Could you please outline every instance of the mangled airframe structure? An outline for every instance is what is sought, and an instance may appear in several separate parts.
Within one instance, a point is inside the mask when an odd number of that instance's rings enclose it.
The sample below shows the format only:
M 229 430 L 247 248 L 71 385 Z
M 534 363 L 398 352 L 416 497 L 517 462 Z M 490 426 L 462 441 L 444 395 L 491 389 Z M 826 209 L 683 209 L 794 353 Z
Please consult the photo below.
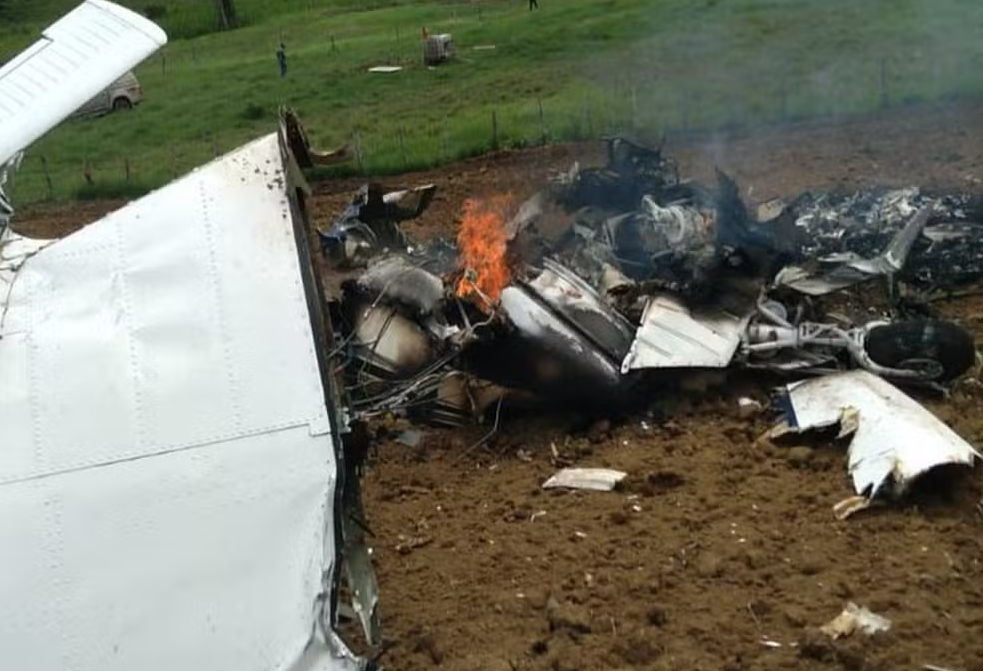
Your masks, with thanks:
M 326 355 L 332 335 L 311 262 L 301 166 L 333 157 L 311 151 L 295 118 L 285 112 L 279 131 L 262 137 L 59 241 L 35 241 L 16 235 L 9 227 L 12 209 L 4 198 L 0 237 L 0 653 L 4 667 L 44 670 L 183 669 L 254 671 L 369 668 L 375 664 L 354 655 L 335 631 L 345 598 L 373 644 L 379 643 L 374 576 L 360 538 L 359 455 L 350 438 L 343 390 Z M 88 0 L 45 32 L 41 41 L 0 70 L 0 166 L 12 170 L 21 151 L 106 84 L 166 43 L 166 36 L 150 21 L 104 0 Z
M 807 194 L 760 220 L 747 210 L 732 179 L 718 171 L 715 189 L 680 179 L 675 162 L 660 151 L 620 138 L 610 138 L 606 165 L 554 175 L 547 188 L 517 208 L 495 199 L 467 204 L 457 239 L 410 243 L 399 224 L 420 214 L 420 198 L 400 209 L 397 204 L 423 192 L 432 198 L 432 185 L 386 193 L 378 184 L 365 188 L 335 223 L 320 230 L 324 258 L 346 279 L 338 285 L 333 305 L 344 339 L 348 383 L 356 412 L 366 415 L 394 412 L 434 424 L 457 425 L 498 410 L 508 400 L 625 408 L 670 391 L 673 380 L 686 372 L 743 368 L 796 377 L 824 376 L 821 382 L 788 391 L 788 426 L 808 429 L 796 421 L 795 402 L 818 384 L 833 407 L 813 410 L 823 427 L 842 418 L 841 399 L 859 399 L 859 416 L 876 424 L 888 412 L 900 429 L 886 445 L 860 430 L 851 452 L 851 466 L 867 474 L 856 478 L 857 494 L 867 502 L 893 477 L 899 492 L 915 476 L 940 463 L 972 464 L 977 452 L 925 411 L 898 390 L 885 404 L 870 403 L 895 383 L 944 389 L 976 362 L 972 335 L 956 324 L 917 313 L 918 306 L 897 300 L 881 314 L 836 312 L 822 300 L 844 289 L 883 283 L 894 298 L 899 281 L 923 288 L 954 284 L 982 276 L 978 214 L 968 196 L 928 196 L 912 189 L 846 196 Z M 940 450 L 897 442 L 902 435 L 938 435 Z M 873 477 L 865 462 L 878 462 Z M 916 461 L 907 452 L 924 450 Z

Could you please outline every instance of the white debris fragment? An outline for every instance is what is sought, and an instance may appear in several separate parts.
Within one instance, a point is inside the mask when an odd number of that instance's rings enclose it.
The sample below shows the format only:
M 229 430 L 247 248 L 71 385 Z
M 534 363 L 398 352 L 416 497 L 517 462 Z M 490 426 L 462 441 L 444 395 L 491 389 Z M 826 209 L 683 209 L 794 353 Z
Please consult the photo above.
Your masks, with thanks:
M 764 409 L 761 403 L 749 397 L 743 397 L 738 399 L 738 407 L 739 415 L 743 420 L 754 416 L 760 413 Z
M 603 491 L 612 491 L 616 484 L 626 477 L 627 473 L 611 469 L 597 468 L 567 468 L 559 471 L 548 479 L 543 485 L 543 489 L 558 488 L 564 488 Z
M 779 198 L 773 198 L 773 199 L 760 203 L 757 209 L 758 219 L 762 221 L 770 220 L 779 216 L 785 209 L 787 205 L 783 199 Z
M 423 433 L 419 431 L 410 429 L 403 432 L 396 437 L 395 442 L 411 448 L 416 447 L 419 445 L 423 438 Z
M 867 635 L 872 635 L 876 633 L 889 630 L 892 624 L 890 620 L 852 602 L 849 602 L 840 614 L 820 629 L 825 634 L 835 639 L 850 635 L 857 631 Z
M 864 370 L 854 370 L 787 385 L 785 421 L 768 434 L 773 438 L 792 432 L 798 433 L 840 424 L 840 436 L 853 435 L 849 450 L 848 467 L 857 494 L 872 500 L 887 483 L 889 495 L 896 498 L 904 494 L 914 479 L 932 469 L 943 464 L 972 465 L 979 453 L 933 414 L 885 380 Z

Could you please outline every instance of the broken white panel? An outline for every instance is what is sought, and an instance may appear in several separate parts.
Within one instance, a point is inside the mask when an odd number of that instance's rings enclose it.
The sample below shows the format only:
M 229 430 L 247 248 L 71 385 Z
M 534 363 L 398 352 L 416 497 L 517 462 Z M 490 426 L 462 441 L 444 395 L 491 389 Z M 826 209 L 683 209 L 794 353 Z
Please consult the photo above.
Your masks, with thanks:
M 534 296 L 539 295 L 511 284 L 503 289 L 500 296 L 501 311 L 523 337 L 537 343 L 552 355 L 561 361 L 560 371 L 571 380 L 578 379 L 591 380 L 595 390 L 599 394 L 616 389 L 622 380 L 616 361 L 613 361 L 588 338 L 583 331 L 572 326 Z M 552 373 L 552 363 L 544 367 L 550 370 L 546 384 L 556 384 L 554 378 L 565 379 Z
M 854 370 L 787 385 L 788 406 L 786 420 L 788 429 L 799 432 L 836 425 L 842 421 L 841 434 L 854 433 L 849 449 L 848 467 L 857 493 L 872 499 L 886 483 L 890 483 L 892 494 L 901 495 L 914 479 L 932 468 L 945 464 L 971 465 L 979 453 L 951 429 L 921 405 L 885 380 L 865 370 Z
M 24 262 L 12 287 L 0 334 L 0 649 L 7 669 L 89 671 L 256 671 L 360 668 L 322 620 L 331 623 L 330 595 L 337 569 L 336 448 L 333 413 L 318 360 L 303 255 L 299 250 L 279 136 L 274 134 L 253 142 L 38 252 Z
M 41 39 L 0 68 L 0 165 L 6 163 L 117 79 L 156 51 L 167 42 L 167 36 L 156 24 L 130 10 L 105 0 L 86 0 L 43 32 Z
M 834 639 L 849 636 L 857 631 L 869 636 L 879 632 L 888 631 L 892 625 L 890 620 L 852 602 L 848 602 L 843 611 L 835 618 L 820 628 L 823 633 Z
M 603 468 L 567 468 L 559 471 L 548 479 L 543 485 L 543 489 L 558 488 L 563 488 L 602 491 L 611 491 L 623 479 L 627 476 L 626 472 Z
M 742 335 L 746 326 L 746 320 L 726 312 L 718 311 L 695 315 L 682 303 L 666 295 L 659 295 L 650 298 L 645 308 L 640 327 L 621 368 L 623 374 L 636 369 L 695 367 L 724 368 L 730 364 L 740 344 Z

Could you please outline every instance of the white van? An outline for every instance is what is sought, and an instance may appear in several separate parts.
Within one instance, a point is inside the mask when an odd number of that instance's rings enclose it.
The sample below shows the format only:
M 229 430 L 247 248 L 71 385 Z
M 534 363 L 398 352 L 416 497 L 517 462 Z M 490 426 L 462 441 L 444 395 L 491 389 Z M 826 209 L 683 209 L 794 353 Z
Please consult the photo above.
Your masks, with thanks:
M 134 73 L 129 71 L 78 109 L 72 116 L 88 116 L 104 114 L 114 111 L 125 111 L 131 109 L 143 100 L 143 92 L 139 82 Z

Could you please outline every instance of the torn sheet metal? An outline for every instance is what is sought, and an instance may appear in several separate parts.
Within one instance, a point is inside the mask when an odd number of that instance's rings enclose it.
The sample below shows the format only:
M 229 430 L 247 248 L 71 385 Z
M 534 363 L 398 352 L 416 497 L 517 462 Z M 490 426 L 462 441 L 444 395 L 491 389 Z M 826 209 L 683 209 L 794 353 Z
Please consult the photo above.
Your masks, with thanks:
M 327 252 L 336 265 L 364 265 L 371 256 L 387 250 L 406 252 L 409 246 L 408 240 L 400 228 L 402 222 L 419 217 L 431 203 L 436 192 L 436 186 L 431 183 L 414 188 L 385 192 L 380 184 L 370 182 L 360 189 L 348 207 L 328 230 L 318 230 L 322 253 Z
M 578 489 L 600 491 L 612 491 L 617 484 L 627 476 L 626 472 L 603 468 L 567 468 L 559 471 L 548 479 L 542 486 L 544 489 L 559 488 Z
M 851 254 L 855 259 L 872 259 L 881 253 L 919 210 L 929 208 L 931 214 L 921 236 L 915 236 L 909 256 L 898 274 L 907 282 L 921 286 L 952 285 L 975 281 L 983 271 L 983 254 L 979 253 L 983 230 L 979 198 L 966 194 L 924 194 L 914 187 L 891 190 L 878 189 L 850 194 L 834 193 L 803 193 L 768 224 L 781 222 L 785 236 L 793 241 L 794 256 L 801 259 L 823 259 Z M 954 235 L 946 229 L 958 228 L 960 235 Z
M 667 295 L 658 295 L 649 299 L 634 341 L 620 368 L 624 374 L 632 370 L 651 368 L 673 368 L 694 367 L 723 368 L 729 366 L 740 344 L 748 320 L 723 311 L 711 311 L 696 316 L 681 302 Z
M 481 357 L 485 362 L 484 369 L 478 364 L 475 369 L 480 376 L 492 372 L 489 368 L 495 368 L 493 379 L 501 384 L 557 398 L 592 397 L 599 401 L 609 400 L 623 388 L 625 381 L 620 373 L 617 362 L 596 346 L 590 337 L 553 311 L 536 293 L 516 286 L 509 286 L 502 290 L 500 298 L 501 313 L 514 328 L 515 337 L 502 339 L 492 347 L 493 352 Z M 477 344 L 470 349 L 477 350 Z
M 3 242 L 8 235 L 8 229 L 10 221 L 14 213 L 14 209 L 5 191 L 6 185 L 11 174 L 18 169 L 23 156 L 20 152 L 5 163 L 0 163 L 0 244 L 3 244 Z
M 435 353 L 433 343 L 421 326 L 401 314 L 390 306 L 384 304 L 380 306 L 366 305 L 359 308 L 354 321 L 353 342 L 355 356 L 371 369 L 371 373 L 387 377 L 404 377 L 419 371 L 433 360 Z
M 44 31 L 41 39 L 0 68 L 0 165 L 7 163 L 19 152 L 30 145 L 112 82 L 166 44 L 167 36 L 157 25 L 133 11 L 104 0 L 87 0 Z
M 924 229 L 932 213 L 931 206 L 924 206 L 910 217 L 907 223 L 897 232 L 883 251 L 872 259 L 866 259 L 854 253 L 832 255 L 824 258 L 822 262 L 835 265 L 827 271 L 814 273 L 800 266 L 790 266 L 783 269 L 774 280 L 775 286 L 787 286 L 802 293 L 814 296 L 823 295 L 881 276 L 891 275 L 900 272 L 904 266 L 913 245 Z
M 771 434 L 774 438 L 790 431 L 801 432 L 841 424 L 840 435 L 854 434 L 849 449 L 848 468 L 857 494 L 872 499 L 887 485 L 890 495 L 901 496 L 916 478 L 931 469 L 944 464 L 971 465 L 980 455 L 977 451 L 929 411 L 885 380 L 864 370 L 854 370 L 790 384 L 781 403 L 785 406 L 786 420 Z
M 280 119 L 281 133 L 285 139 L 297 165 L 301 168 L 306 169 L 318 166 L 322 167 L 336 165 L 346 162 L 354 158 L 354 153 L 347 144 L 343 145 L 336 149 L 327 151 L 315 149 L 309 139 L 305 129 L 292 109 L 282 109 Z
M 326 335 L 296 189 L 282 135 L 273 134 L 253 142 L 40 251 L 22 265 L 0 333 L 0 548 L 0 646 L 7 667 L 39 670 L 108 671 L 198 669 L 213 671 L 341 670 L 363 668 L 332 630 L 338 590 L 344 469 L 339 434 L 343 427 L 329 382 L 330 366 L 320 356 Z M 360 604 L 375 607 L 372 583 Z
M 544 263 L 544 270 L 525 287 L 574 326 L 602 352 L 618 362 L 625 356 L 632 339 L 632 324 L 605 303 L 595 289 L 581 278 L 560 264 L 548 259 Z
M 10 289 L 18 271 L 25 261 L 55 241 L 52 240 L 32 239 L 21 236 L 8 229 L 5 233 L 0 229 L 0 309 L 4 308 L 8 301 Z

